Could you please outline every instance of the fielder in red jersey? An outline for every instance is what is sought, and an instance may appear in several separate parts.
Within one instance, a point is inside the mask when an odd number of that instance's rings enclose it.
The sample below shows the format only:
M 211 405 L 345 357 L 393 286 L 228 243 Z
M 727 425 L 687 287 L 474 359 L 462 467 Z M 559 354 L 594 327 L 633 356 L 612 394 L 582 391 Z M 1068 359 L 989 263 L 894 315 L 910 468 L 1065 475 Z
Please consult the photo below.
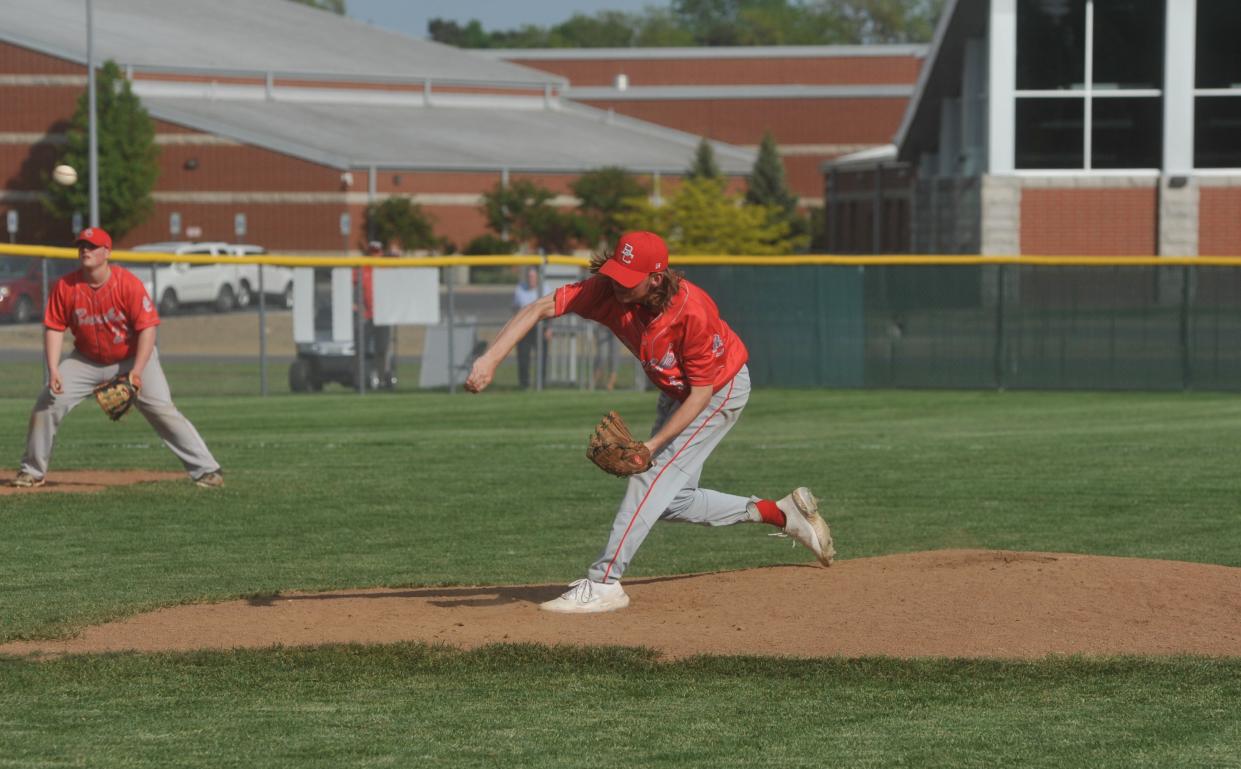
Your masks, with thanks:
M 625 232 L 611 253 L 595 256 L 590 267 L 593 277 L 559 289 L 520 310 L 500 332 L 493 344 L 476 360 L 464 386 L 471 392 L 481 392 L 492 382 L 497 366 L 536 322 L 570 312 L 606 325 L 640 362 L 648 377 L 661 391 L 655 423 L 646 444 L 654 461 L 650 470 L 631 476 L 602 554 L 564 594 L 540 605 L 544 610 L 567 613 L 595 613 L 622 609 L 630 603 L 619 579 L 656 521 L 665 520 L 720 526 L 749 522 L 771 523 L 811 550 L 821 563 L 829 566 L 835 554 L 829 527 L 818 512 L 818 502 L 807 487 L 800 487 L 780 500 L 728 494 L 698 487 L 705 460 L 737 421 L 750 396 L 748 353 L 743 343 L 722 318 L 711 296 L 668 266 L 668 249 L 662 238 L 651 232 Z
M 184 466 L 189 476 L 199 487 L 217 487 L 224 484 L 219 465 L 192 424 L 174 406 L 155 346 L 159 317 L 141 281 L 124 268 L 110 264 L 112 238 L 101 227 L 83 229 L 76 241 L 81 269 L 59 279 L 50 292 L 44 319 L 44 349 L 49 381 L 36 402 L 30 418 L 26 451 L 13 485 L 19 487 L 44 486 L 58 427 L 70 410 L 93 392 L 94 387 L 124 373 L 139 393 L 134 404 Z M 74 350 L 61 360 L 65 331 L 73 333 Z
M 99 287 L 92 287 L 82 271 L 71 272 L 57 281 L 50 294 L 44 322 L 45 328 L 58 332 L 72 331 L 75 349 L 85 357 L 99 364 L 112 364 L 136 356 L 136 342 L 139 331 L 159 325 L 160 319 L 141 281 L 126 269 L 110 264 L 111 279 Z

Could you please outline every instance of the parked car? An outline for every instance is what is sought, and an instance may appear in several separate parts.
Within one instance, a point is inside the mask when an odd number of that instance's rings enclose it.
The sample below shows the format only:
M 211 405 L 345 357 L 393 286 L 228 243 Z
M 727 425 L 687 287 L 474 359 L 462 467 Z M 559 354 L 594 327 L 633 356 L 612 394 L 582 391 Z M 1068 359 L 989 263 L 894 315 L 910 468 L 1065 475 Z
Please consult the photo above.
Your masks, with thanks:
M 162 315 L 173 315 L 184 305 L 209 304 L 219 313 L 250 305 L 257 280 L 245 273 L 242 265 L 219 263 L 201 264 L 173 263 L 168 265 L 135 264 L 125 266 L 142 279 Z M 222 242 L 161 242 L 137 246 L 131 250 L 142 252 L 159 252 L 181 255 L 201 254 L 226 257 L 232 253 L 230 246 Z
M 15 323 L 26 323 L 39 319 L 42 315 L 42 259 L 33 257 L 2 255 L 0 259 L 0 319 Z M 48 289 L 60 277 L 78 268 L 80 263 L 74 259 L 48 259 Z
M 261 266 L 263 292 L 266 297 L 273 298 L 279 306 L 291 309 L 293 300 L 293 269 L 284 266 L 247 264 L 240 266 L 242 276 L 254 293 L 259 290 L 259 270 Z M 250 244 L 233 244 L 228 247 L 233 256 L 250 256 L 267 254 L 266 250 L 261 246 Z

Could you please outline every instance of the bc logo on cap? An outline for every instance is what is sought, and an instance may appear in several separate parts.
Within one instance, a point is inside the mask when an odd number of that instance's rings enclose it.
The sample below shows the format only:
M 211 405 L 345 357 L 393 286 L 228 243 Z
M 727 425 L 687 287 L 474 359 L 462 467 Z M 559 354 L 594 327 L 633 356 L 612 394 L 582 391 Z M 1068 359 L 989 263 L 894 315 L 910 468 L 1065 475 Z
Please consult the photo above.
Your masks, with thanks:
M 626 243 L 623 247 L 621 252 L 620 261 L 627 265 L 632 263 L 635 255 L 632 244 Z

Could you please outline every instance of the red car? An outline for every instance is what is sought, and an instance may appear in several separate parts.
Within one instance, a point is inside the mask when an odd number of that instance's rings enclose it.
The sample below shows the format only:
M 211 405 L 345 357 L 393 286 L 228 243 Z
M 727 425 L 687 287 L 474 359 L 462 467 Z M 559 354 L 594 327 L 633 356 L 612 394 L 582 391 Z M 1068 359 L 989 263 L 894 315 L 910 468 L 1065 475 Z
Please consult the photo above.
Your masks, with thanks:
M 26 323 L 40 319 L 42 311 L 42 258 L 4 255 L 0 257 L 0 320 L 18 323 Z M 58 278 L 79 267 L 77 260 L 59 259 L 47 259 L 49 289 Z

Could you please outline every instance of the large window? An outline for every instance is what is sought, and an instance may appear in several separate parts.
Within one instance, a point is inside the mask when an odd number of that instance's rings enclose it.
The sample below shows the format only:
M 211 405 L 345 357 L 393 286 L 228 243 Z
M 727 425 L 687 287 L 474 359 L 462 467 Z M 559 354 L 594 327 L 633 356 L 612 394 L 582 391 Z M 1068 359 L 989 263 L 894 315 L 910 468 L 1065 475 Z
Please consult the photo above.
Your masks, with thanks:
M 1162 103 L 1165 0 L 1017 0 L 1017 57 L 1015 162 L 1017 169 L 1158 169 L 1162 163 Z
M 1236 0 L 1198 0 L 1194 103 L 1194 165 L 1198 168 L 1241 168 L 1241 53 L 1237 50 L 1241 42 L 1241 8 Z

